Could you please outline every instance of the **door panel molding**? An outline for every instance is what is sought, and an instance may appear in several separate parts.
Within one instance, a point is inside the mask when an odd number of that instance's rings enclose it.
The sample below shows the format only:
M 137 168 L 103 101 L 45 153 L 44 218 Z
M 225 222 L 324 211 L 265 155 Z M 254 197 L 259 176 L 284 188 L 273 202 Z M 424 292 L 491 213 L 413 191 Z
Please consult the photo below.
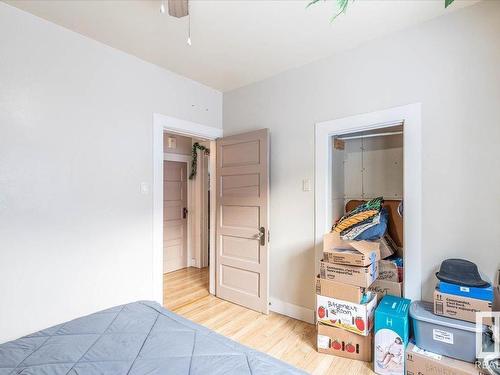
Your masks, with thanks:
M 217 265 L 216 286 L 216 295 L 221 298 L 267 314 L 269 309 L 269 263 L 268 259 L 269 247 L 267 239 L 262 245 L 259 238 L 259 227 L 269 228 L 269 133 L 268 128 L 251 132 L 217 139 L 216 182 L 217 195 L 216 208 L 217 215 L 216 232 Z
M 164 253 L 164 272 L 171 272 L 188 266 L 188 222 L 187 218 L 183 218 L 182 211 L 188 204 L 188 199 L 187 194 L 188 188 L 187 184 L 188 162 L 174 161 L 164 160 L 164 195 L 163 200 L 164 206 L 164 235 L 163 233 Z

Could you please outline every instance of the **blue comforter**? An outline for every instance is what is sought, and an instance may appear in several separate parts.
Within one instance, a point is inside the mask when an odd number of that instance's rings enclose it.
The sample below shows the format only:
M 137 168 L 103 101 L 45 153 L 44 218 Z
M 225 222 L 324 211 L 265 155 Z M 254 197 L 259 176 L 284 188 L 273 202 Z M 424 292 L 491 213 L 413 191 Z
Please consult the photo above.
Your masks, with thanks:
M 304 374 L 303 372 L 269 356 L 239 344 L 208 329 L 170 312 L 154 302 L 143 301 L 115 307 L 64 323 L 0 345 L 0 374 L 46 375 L 73 374 L 87 375 L 108 374 L 159 374 L 198 375 L 221 374 Z

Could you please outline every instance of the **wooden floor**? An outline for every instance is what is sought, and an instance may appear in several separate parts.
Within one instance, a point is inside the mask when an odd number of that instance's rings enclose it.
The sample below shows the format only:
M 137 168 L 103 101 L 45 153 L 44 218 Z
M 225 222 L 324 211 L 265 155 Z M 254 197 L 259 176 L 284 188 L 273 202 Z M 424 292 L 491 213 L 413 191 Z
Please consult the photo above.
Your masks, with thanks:
M 309 373 L 316 374 L 374 374 L 371 370 L 372 364 L 318 353 L 316 349 L 316 326 L 275 313 L 267 315 L 262 314 L 217 298 L 208 294 L 208 274 L 207 269 L 188 268 L 167 274 L 164 276 L 165 294 L 164 299 L 166 307 L 175 306 L 171 310 L 189 319 L 243 344 L 249 346 L 302 369 Z M 201 288 L 205 288 L 206 293 L 202 295 Z
M 169 309 L 173 310 L 188 303 L 192 302 L 209 295 L 209 278 L 208 267 L 199 269 L 199 268 L 190 267 L 164 274 L 164 306 Z

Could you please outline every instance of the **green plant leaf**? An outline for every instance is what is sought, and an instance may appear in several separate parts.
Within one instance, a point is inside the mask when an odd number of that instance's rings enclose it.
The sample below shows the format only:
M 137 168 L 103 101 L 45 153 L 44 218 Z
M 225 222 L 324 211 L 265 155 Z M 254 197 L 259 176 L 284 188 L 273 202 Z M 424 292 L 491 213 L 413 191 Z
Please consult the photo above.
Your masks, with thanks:
M 337 0 L 337 4 L 340 12 L 344 12 L 344 14 L 347 8 L 349 0 Z
M 341 14 L 346 12 L 347 7 L 349 3 L 349 0 L 337 0 L 337 5 L 339 9 L 338 13 L 337 13 L 331 17 L 330 22 L 332 22 Z
M 339 12 L 332 16 L 330 20 L 332 23 L 341 13 L 345 13 L 348 6 L 350 0 L 342 0 L 337 0 L 337 5 L 339 9 Z M 455 0 L 445 0 L 445 8 L 446 8 L 451 5 L 454 1 Z M 307 4 L 306 8 L 320 1 L 321 0 L 312 0 Z M 355 1 L 353 0 L 351 0 L 351 1 Z
M 330 22 L 333 22 L 339 15 L 343 13 L 344 12 L 340 11 L 339 12 L 335 14 L 330 18 Z
M 321 0 L 313 0 L 309 2 L 306 7 L 307 8 L 312 5 L 320 1 Z

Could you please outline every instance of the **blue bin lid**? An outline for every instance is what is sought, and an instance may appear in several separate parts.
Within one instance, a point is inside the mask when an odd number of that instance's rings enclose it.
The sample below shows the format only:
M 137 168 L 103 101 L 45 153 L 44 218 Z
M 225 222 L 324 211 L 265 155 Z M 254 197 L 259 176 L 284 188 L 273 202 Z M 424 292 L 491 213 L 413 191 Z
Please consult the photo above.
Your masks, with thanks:
M 477 332 L 476 325 L 475 323 L 468 322 L 433 314 L 433 304 L 429 302 L 423 301 L 415 301 L 411 303 L 409 314 L 411 318 L 415 319 L 415 320 L 448 327 L 451 328 L 473 332 Z M 488 329 L 486 325 L 481 325 L 480 332 L 486 332 Z

